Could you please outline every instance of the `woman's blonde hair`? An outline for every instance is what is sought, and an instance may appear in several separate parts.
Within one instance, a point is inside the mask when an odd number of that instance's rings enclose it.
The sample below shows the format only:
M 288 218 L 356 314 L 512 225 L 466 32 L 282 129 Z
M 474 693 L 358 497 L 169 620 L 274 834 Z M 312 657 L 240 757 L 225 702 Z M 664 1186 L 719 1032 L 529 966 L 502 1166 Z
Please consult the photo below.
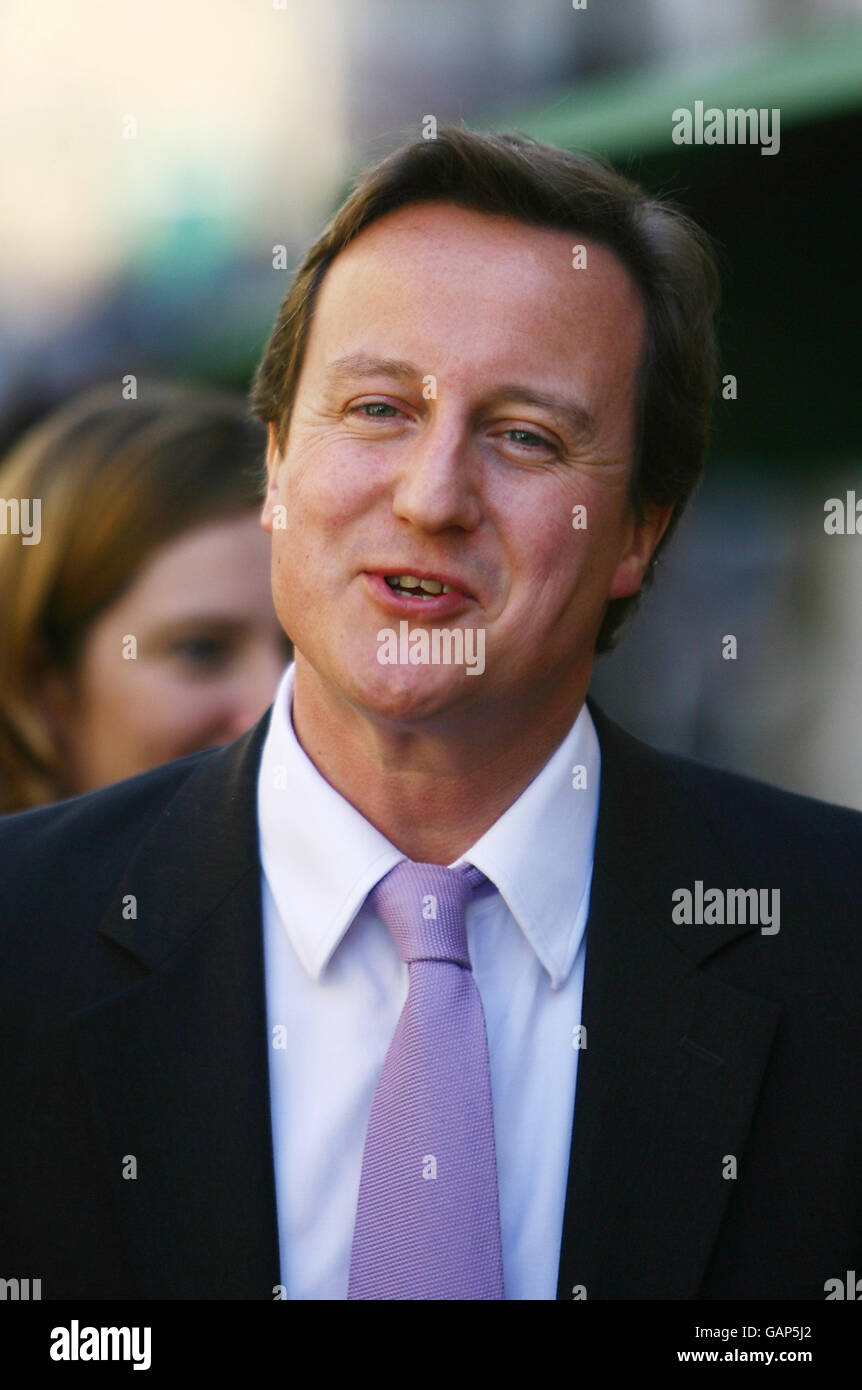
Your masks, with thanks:
M 243 399 L 205 388 L 148 382 L 140 400 L 124 400 L 117 385 L 93 388 L 79 395 L 27 432 L 0 463 L 0 516 L 25 515 L 40 517 L 31 537 L 0 532 L 0 590 L 4 606 L 0 622 L 0 815 L 68 796 L 61 753 L 48 720 L 33 697 L 37 680 L 46 670 L 72 671 L 87 632 L 94 619 L 130 587 L 148 556 L 168 540 L 198 524 L 260 505 L 264 486 L 265 430 L 250 418 Z

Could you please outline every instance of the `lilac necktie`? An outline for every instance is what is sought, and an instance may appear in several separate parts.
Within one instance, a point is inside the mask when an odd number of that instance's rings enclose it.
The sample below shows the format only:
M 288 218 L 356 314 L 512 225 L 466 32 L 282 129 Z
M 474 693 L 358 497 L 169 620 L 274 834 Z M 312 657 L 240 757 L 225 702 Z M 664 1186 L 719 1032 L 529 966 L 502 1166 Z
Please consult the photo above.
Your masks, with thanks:
M 348 1299 L 487 1300 L 504 1299 L 499 1207 L 488 1049 L 484 1013 L 468 955 L 465 914 L 469 894 L 486 877 L 471 864 L 456 869 L 404 860 L 386 875 L 367 899 L 391 932 L 409 973 L 409 992 L 376 1087 L 366 1136 L 350 1268 Z

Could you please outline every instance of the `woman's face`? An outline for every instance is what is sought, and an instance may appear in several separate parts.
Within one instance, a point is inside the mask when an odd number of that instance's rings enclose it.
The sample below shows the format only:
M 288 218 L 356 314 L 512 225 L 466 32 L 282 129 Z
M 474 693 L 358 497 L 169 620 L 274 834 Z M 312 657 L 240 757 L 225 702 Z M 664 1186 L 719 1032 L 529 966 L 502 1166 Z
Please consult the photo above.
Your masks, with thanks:
M 72 677 L 51 676 L 46 687 L 49 716 L 54 719 L 65 755 L 68 783 L 72 794 L 95 789 L 183 755 L 232 741 L 253 724 L 267 710 L 290 654 L 287 640 L 276 616 L 271 598 L 268 538 L 262 533 L 257 510 L 201 525 L 164 544 L 148 560 L 129 589 L 97 618 L 87 633 L 78 664 Z

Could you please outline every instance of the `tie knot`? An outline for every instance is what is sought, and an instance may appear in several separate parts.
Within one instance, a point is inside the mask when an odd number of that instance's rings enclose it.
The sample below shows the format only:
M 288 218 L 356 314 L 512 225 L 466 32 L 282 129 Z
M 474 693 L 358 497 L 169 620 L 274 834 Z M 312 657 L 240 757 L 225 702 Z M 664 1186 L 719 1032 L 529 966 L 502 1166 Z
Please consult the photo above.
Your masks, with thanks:
M 485 879 L 485 875 L 471 864 L 452 869 L 440 865 L 404 860 L 386 875 L 368 895 L 368 900 L 392 934 L 401 958 L 408 963 L 417 960 L 449 961 L 471 970 L 466 935 L 466 906 L 471 891 Z

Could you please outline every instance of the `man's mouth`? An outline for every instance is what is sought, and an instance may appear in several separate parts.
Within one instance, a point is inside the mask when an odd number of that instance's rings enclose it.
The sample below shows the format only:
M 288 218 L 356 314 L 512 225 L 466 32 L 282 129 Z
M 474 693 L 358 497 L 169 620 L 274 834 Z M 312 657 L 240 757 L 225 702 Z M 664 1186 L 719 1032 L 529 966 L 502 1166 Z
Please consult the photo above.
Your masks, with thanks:
M 428 598 L 453 591 L 452 586 L 433 579 L 421 579 L 409 574 L 385 576 L 386 582 L 394 591 L 408 594 L 413 597 Z

